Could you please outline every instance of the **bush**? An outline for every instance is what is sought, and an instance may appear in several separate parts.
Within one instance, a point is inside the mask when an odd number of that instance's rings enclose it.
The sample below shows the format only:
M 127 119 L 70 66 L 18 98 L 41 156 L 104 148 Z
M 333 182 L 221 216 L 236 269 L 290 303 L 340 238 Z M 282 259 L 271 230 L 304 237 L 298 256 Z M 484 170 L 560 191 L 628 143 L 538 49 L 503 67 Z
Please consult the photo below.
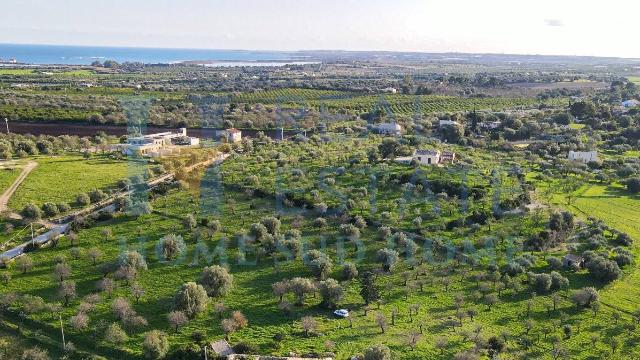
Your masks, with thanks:
M 552 280 L 551 276 L 548 274 L 531 274 L 530 279 L 530 283 L 532 287 L 536 292 L 541 293 L 546 293 L 551 288 Z
M 164 332 L 157 330 L 152 330 L 145 334 L 145 338 L 142 346 L 144 354 L 147 359 L 160 359 L 164 358 L 167 353 L 169 349 L 169 343 L 166 335 Z
M 238 354 L 256 354 L 258 353 L 258 349 L 256 345 L 244 342 L 240 342 L 236 344 L 233 347 L 234 352 Z
M 552 269 L 557 270 L 562 268 L 562 260 L 559 258 L 555 257 L 551 257 L 547 259 L 547 261 L 549 265 Z
M 189 318 L 193 318 L 198 314 L 206 310 L 206 308 L 209 299 L 206 291 L 202 285 L 199 285 L 194 282 L 187 282 L 180 287 L 174 298 L 174 309 L 183 311 Z
M 57 204 L 57 206 L 59 213 L 64 213 L 68 212 L 71 208 L 70 205 L 64 202 Z
M 569 280 L 565 277 L 560 274 L 560 273 L 554 271 L 550 273 L 551 279 L 551 287 L 550 285 L 551 290 L 558 290 L 567 289 L 569 286 Z
M 603 281 L 608 282 L 612 281 L 616 279 L 621 275 L 621 271 L 618 265 L 615 261 L 608 259 L 601 255 L 587 252 L 585 252 L 585 265 L 591 275 L 597 279 Z
M 81 206 L 86 206 L 90 204 L 91 202 L 90 198 L 86 193 L 82 193 L 76 196 L 76 203 Z
M 39 220 L 42 216 L 42 212 L 39 207 L 31 203 L 25 206 L 20 213 L 25 220 L 30 221 Z
M 169 234 L 160 239 L 157 245 L 156 250 L 158 257 L 168 261 L 178 258 L 182 254 L 186 247 L 186 245 L 181 235 Z
M 591 304 L 599 301 L 599 295 L 596 289 L 592 287 L 586 287 L 579 290 L 574 291 L 571 297 L 572 301 L 576 304 L 577 307 L 589 307 Z
M 399 256 L 398 252 L 392 249 L 385 248 L 379 250 L 376 254 L 377 261 L 382 264 L 383 269 L 388 272 L 391 271 L 398 261 L 399 260 Z
M 214 265 L 204 268 L 203 272 L 202 272 L 198 283 L 203 286 L 209 296 L 214 297 L 226 295 L 233 285 L 233 276 L 224 268 L 218 265 Z
M 356 265 L 350 262 L 345 262 L 342 270 L 342 274 L 345 280 L 352 280 L 358 277 L 358 271 Z
M 338 304 L 342 299 L 344 294 L 344 291 L 340 285 L 336 280 L 332 279 L 328 279 L 320 282 L 319 287 L 322 298 L 322 305 L 327 308 L 332 309 L 336 308 Z
M 92 203 L 96 203 L 101 201 L 105 199 L 107 196 L 102 190 L 98 189 L 93 189 L 95 190 L 90 191 L 88 195 Z
M 389 348 L 385 345 L 375 345 L 365 350 L 364 355 L 364 360 L 391 360 L 391 353 Z
M 59 214 L 59 210 L 57 205 L 53 203 L 48 202 L 44 204 L 43 203 L 42 209 L 46 217 L 51 217 L 55 216 Z
M 636 178 L 631 178 L 626 180 L 625 183 L 627 190 L 633 194 L 636 194 L 640 192 L 640 178 L 634 177 Z
M 330 274 L 332 270 L 333 264 L 332 260 L 325 254 L 317 250 L 310 250 L 305 254 L 304 258 L 307 265 L 316 278 L 320 280 L 324 279 Z

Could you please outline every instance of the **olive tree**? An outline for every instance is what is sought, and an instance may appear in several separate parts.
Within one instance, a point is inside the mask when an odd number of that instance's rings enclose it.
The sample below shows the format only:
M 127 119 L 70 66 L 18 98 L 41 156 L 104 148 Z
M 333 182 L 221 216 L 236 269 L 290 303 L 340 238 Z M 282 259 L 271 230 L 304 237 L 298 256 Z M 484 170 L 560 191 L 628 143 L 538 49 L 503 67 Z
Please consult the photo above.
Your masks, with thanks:
M 174 310 L 182 310 L 189 318 L 193 318 L 198 314 L 205 310 L 209 299 L 206 291 L 202 285 L 197 284 L 194 282 L 187 282 L 179 288 L 174 298 Z
M 222 296 L 229 292 L 233 285 L 233 277 L 226 268 L 214 264 L 213 266 L 205 267 L 198 282 L 200 284 L 204 287 L 208 295 L 212 297 Z
M 169 343 L 166 335 L 164 332 L 157 330 L 151 330 L 145 334 L 145 337 L 142 345 L 144 356 L 148 359 L 161 359 L 165 357 L 169 350 Z

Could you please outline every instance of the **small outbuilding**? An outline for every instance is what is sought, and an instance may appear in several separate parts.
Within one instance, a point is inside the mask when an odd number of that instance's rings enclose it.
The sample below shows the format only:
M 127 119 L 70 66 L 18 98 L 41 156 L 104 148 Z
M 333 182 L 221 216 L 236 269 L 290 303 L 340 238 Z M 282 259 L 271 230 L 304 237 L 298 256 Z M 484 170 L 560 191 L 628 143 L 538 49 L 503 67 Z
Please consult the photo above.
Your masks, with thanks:
M 576 267 L 581 268 L 583 267 L 584 263 L 584 258 L 580 256 L 572 254 L 568 254 L 563 257 L 563 262 L 562 260 L 563 267 L 568 268 Z
M 226 340 L 220 340 L 210 343 L 210 347 L 215 354 L 219 357 L 223 357 L 228 356 L 235 354 L 234 350 L 233 349 Z
M 417 161 L 423 165 L 436 165 L 440 163 L 441 157 L 441 152 L 438 150 L 419 150 L 421 149 L 415 151 L 413 155 L 413 159 Z
M 582 151 L 570 151 L 568 155 L 568 159 L 572 161 L 574 161 L 581 162 L 586 164 L 586 163 L 598 161 L 598 152 L 596 151 L 580 152 Z
M 402 134 L 402 126 L 396 123 L 379 123 L 376 128 L 379 134 L 390 135 L 395 135 L 397 136 Z

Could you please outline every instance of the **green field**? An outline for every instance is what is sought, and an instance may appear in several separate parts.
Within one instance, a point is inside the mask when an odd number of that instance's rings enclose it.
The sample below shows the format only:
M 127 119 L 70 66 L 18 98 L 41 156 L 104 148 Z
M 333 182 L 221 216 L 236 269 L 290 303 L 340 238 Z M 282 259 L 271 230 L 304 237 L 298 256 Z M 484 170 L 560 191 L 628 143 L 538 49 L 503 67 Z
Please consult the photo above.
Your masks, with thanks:
M 33 69 L 8 69 L 0 68 L 0 76 L 3 75 L 29 75 L 34 73 Z
M 17 177 L 20 174 L 21 170 L 20 168 L 6 168 L 4 169 L 0 169 L 0 193 L 3 193 L 13 182 Z
M 124 161 L 113 160 L 105 156 L 97 155 L 90 159 L 85 159 L 77 154 L 68 156 L 46 157 L 42 156 L 35 159 L 39 165 L 33 170 L 19 187 L 9 203 L 9 207 L 15 210 L 20 210 L 27 204 L 31 202 L 40 205 L 46 202 L 58 203 L 63 202 L 72 203 L 78 193 L 87 192 L 96 188 L 100 189 L 112 186 L 120 179 L 127 177 L 128 164 Z
M 150 269 L 140 272 L 134 282 L 146 290 L 135 310 L 149 322 L 146 327 L 128 330 L 129 339 L 120 346 L 103 343 L 103 327 L 117 321 L 110 304 L 119 295 L 133 301 L 129 281 L 119 279 L 113 295 L 101 294 L 97 307 L 89 312 L 89 328 L 77 331 L 66 325 L 66 335 L 77 347 L 110 358 L 141 358 L 144 333 L 152 328 L 167 332 L 172 349 L 191 345 L 193 331 L 202 331 L 209 341 L 225 337 L 213 305 L 175 333 L 166 320 L 176 289 L 184 282 L 197 280 L 202 268 L 208 264 L 204 247 L 216 264 L 227 264 L 234 277 L 234 288 L 224 297 L 211 299 L 211 303 L 223 302 L 229 310 L 241 310 L 249 320 L 249 326 L 230 335 L 230 343 L 247 342 L 260 354 L 324 353 L 327 341 L 335 343 L 336 360 L 345 360 L 376 343 L 388 344 L 395 359 L 450 359 L 458 352 L 474 347 L 474 338 L 505 337 L 507 341 L 501 359 L 551 359 L 554 342 L 559 341 L 572 359 L 607 358 L 610 352 L 604 340 L 620 334 L 637 306 L 632 299 L 637 293 L 635 273 L 606 286 L 590 278 L 587 271 L 560 270 L 570 281 L 570 290 L 558 292 L 558 309 L 550 311 L 551 293 L 533 294 L 525 274 L 514 275 L 514 284 L 501 291 L 486 275 L 494 261 L 499 268 L 521 253 L 518 246 L 547 226 L 543 213 L 499 217 L 486 224 L 463 225 L 447 229 L 445 223 L 491 208 L 491 200 L 507 201 L 521 194 L 520 181 L 500 169 L 490 175 L 496 161 L 507 167 L 518 161 L 516 155 L 478 151 L 459 154 L 472 168 L 468 175 L 452 168 L 420 168 L 385 162 L 370 164 L 363 160 L 368 150 L 380 144 L 381 138 L 337 138 L 341 141 L 322 143 L 274 143 L 229 159 L 222 166 L 224 177 L 221 189 L 208 188 L 214 178 L 194 178 L 190 190 L 173 190 L 151 202 L 153 213 L 136 218 L 123 214 L 79 232 L 80 258 L 73 258 L 68 240 L 32 253 L 35 268 L 23 275 L 15 267 L 9 270 L 13 279 L 1 293 L 14 291 L 41 297 L 48 302 L 58 302 L 58 284 L 51 274 L 57 258 L 64 257 L 71 268 L 71 279 L 77 283 L 78 297 L 60 311 L 65 325 L 77 312 L 83 297 L 96 292 L 96 282 L 101 279 L 100 266 L 94 266 L 85 254 L 94 246 L 103 252 L 99 264 L 113 262 L 124 248 L 136 249 L 145 255 Z M 259 245 L 250 245 L 245 264 L 240 261 L 237 239 L 251 228 L 253 222 L 280 213 L 281 235 L 294 228 L 299 230 L 306 249 L 321 248 L 335 261 L 329 276 L 338 280 L 346 293 L 338 307 L 351 309 L 353 322 L 333 317 L 330 309 L 322 307 L 320 294 L 308 295 L 303 306 L 294 306 L 289 313 L 283 313 L 270 287 L 274 282 L 299 276 L 314 277 L 299 257 L 287 261 L 282 257 L 264 256 L 253 264 Z M 381 224 L 456 246 L 470 246 L 479 250 L 470 254 L 478 262 L 472 266 L 439 252 L 420 266 L 402 262 L 392 273 L 380 272 L 375 252 L 389 244 L 377 234 Z M 366 216 L 368 226 L 363 226 L 359 238 L 364 246 L 363 258 L 359 258 L 355 241 L 340 242 L 339 226 L 351 221 L 346 217 L 326 215 L 327 227 L 319 228 L 313 224 L 318 215 L 310 204 L 319 201 L 338 208 L 342 196 L 362 201 L 361 188 L 368 188 L 367 203 L 355 202 L 347 207 L 349 214 Z M 343 243 L 346 259 L 357 263 L 359 271 L 376 270 L 382 298 L 379 304 L 374 303 L 366 315 L 358 281 L 343 280 L 337 249 Z M 464 210 L 456 196 L 435 203 L 422 189 L 410 192 L 404 183 L 416 173 L 431 181 L 455 187 L 465 175 L 468 191 L 481 190 Z M 576 208 L 595 206 L 603 217 L 609 212 L 593 201 L 609 195 L 624 216 L 637 216 L 636 200 L 595 189 L 575 199 Z M 158 239 L 169 233 L 180 234 L 186 241 L 185 257 L 177 263 L 165 263 L 154 253 Z M 571 290 L 591 285 L 602 289 L 602 308 L 595 317 L 589 309 L 579 309 L 568 299 Z M 29 315 L 28 328 L 53 339 L 59 334 L 59 319 L 43 310 Z M 184 226 L 184 217 L 190 215 L 219 218 L 222 230 L 212 235 L 202 235 L 197 246 L 197 232 Z M 70 161 L 78 171 L 90 172 L 89 166 L 104 166 L 107 159 L 84 160 L 72 157 L 46 159 L 52 163 Z M 563 256 L 562 249 L 552 249 L 549 254 L 527 251 L 537 257 L 528 271 L 549 272 L 548 255 Z M 632 344 L 635 336 L 625 336 L 626 341 L 614 359 L 640 356 L 640 350 Z M 318 322 L 317 334 L 306 336 L 302 333 L 301 318 L 312 315 Z M 422 325 L 424 332 L 414 351 L 406 345 L 406 337 Z M 294 205 L 286 205 L 278 211 L 275 194 L 286 192 Z M 450 329 L 459 309 L 466 312 L 474 309 L 473 319 L 463 316 L 460 326 Z M 374 319 L 379 312 L 390 322 L 383 334 Z M 412 221 L 418 214 L 433 213 L 418 229 Z M 613 324 L 610 317 L 618 307 L 624 310 L 620 323 Z M 483 292 L 496 295 L 498 302 L 490 307 Z M 571 325 L 573 333 L 568 337 L 562 335 L 562 325 Z M 437 338 L 447 338 L 447 346 L 441 350 L 436 347 Z M 11 321 L 17 321 L 18 304 L 7 315 Z M 418 314 L 409 316 L 409 306 L 420 304 Z M 535 343 L 525 349 L 520 342 L 530 338 Z M 591 335 L 599 334 L 602 339 L 591 346 Z M 370 174 L 378 174 L 377 185 L 373 188 Z M 223 243 L 225 258 L 214 250 Z M 427 250 L 423 240 L 416 240 L 421 250 Z M 295 298 L 288 293 L 283 299 L 293 303 Z M 491 187 L 493 180 L 500 182 L 500 188 Z M 462 298 L 457 306 L 454 297 Z M 390 212 L 389 219 L 380 214 Z
M 319 109 L 325 107 L 331 110 L 347 110 L 357 112 L 364 112 L 383 108 L 387 113 L 399 115 L 408 115 L 418 113 L 427 114 L 437 112 L 455 111 L 488 110 L 498 111 L 508 109 L 536 107 L 540 105 L 553 106 L 566 103 L 565 99 L 555 99 L 547 101 L 540 101 L 534 98 L 508 98 L 502 97 L 476 98 L 430 95 L 409 95 L 397 94 L 375 95 L 366 95 L 355 93 L 305 89 L 281 89 L 238 94 L 231 97 L 231 102 L 252 104 L 259 103 L 280 106 L 284 108 L 307 106 Z

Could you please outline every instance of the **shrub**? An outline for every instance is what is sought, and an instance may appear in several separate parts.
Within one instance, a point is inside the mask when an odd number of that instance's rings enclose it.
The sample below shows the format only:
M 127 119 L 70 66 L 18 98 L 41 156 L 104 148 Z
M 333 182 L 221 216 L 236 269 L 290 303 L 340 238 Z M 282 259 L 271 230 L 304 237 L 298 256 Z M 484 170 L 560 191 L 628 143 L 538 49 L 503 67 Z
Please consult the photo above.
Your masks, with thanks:
M 342 300 L 344 294 L 344 290 L 336 280 L 332 279 L 328 279 L 320 282 L 319 287 L 320 293 L 322 297 L 322 305 L 327 308 L 331 309 L 336 308 L 338 303 Z
M 125 331 L 122 329 L 118 323 L 112 323 L 106 328 L 104 336 L 104 341 L 111 344 L 118 345 L 122 344 L 127 341 L 128 337 Z
M 589 307 L 591 304 L 599 301 L 599 295 L 596 289 L 592 287 L 586 287 L 579 290 L 574 291 L 571 296 L 572 301 L 576 304 L 577 307 Z
M 81 206 L 86 206 L 90 204 L 91 202 L 90 197 L 85 193 L 81 193 L 76 196 L 76 203 Z
M 162 359 L 167 353 L 169 349 L 169 343 L 166 335 L 164 332 L 157 330 L 152 330 L 145 334 L 144 341 L 142 345 L 144 356 L 148 359 Z
M 59 214 L 59 210 L 57 205 L 53 203 L 49 202 L 43 204 L 42 209 L 46 217 L 51 217 L 55 216 Z
M 562 260 L 556 257 L 549 257 L 547 260 L 547 261 L 549 265 L 552 269 L 557 270 L 562 268 Z
M 88 195 L 90 200 L 92 203 L 96 203 L 101 201 L 104 200 L 107 196 L 102 190 L 98 189 L 93 189 L 95 190 L 90 191 Z
M 531 286 L 535 289 L 536 292 L 541 293 L 546 293 L 551 288 L 552 280 L 551 276 L 548 274 L 531 274 L 530 279 Z
M 398 252 L 392 249 L 385 248 L 379 250 L 376 254 L 377 261 L 382 264 L 383 269 L 388 272 L 393 269 L 393 268 L 399 260 L 399 256 Z
M 22 353 L 22 355 L 20 359 L 25 360 L 49 360 L 50 358 L 47 351 L 39 348 L 37 347 L 33 347 L 35 348 L 25 349 Z
M 186 247 L 186 245 L 181 235 L 169 234 L 160 239 L 157 245 L 156 250 L 158 257 L 168 261 L 178 258 L 182 254 Z
M 187 324 L 188 320 L 188 319 L 185 313 L 181 311 L 173 311 L 166 315 L 168 316 L 167 317 L 168 321 L 171 327 L 175 329 L 176 334 L 180 328 Z
M 385 345 L 375 345 L 365 350 L 364 355 L 364 360 L 391 360 L 391 352 L 389 348 Z
M 330 274 L 332 270 L 333 264 L 332 260 L 325 254 L 317 250 L 310 250 L 305 254 L 304 258 L 307 265 L 315 277 L 320 280 L 326 278 Z
M 147 270 L 147 264 L 143 256 L 139 252 L 135 251 L 125 251 L 119 256 L 118 263 L 121 267 L 129 268 L 137 271 L 140 270 Z
M 226 295 L 233 285 L 233 276 L 224 268 L 217 265 L 205 267 L 198 282 L 203 286 L 209 296 L 214 297 Z
M 345 280 L 352 280 L 358 277 L 358 272 L 357 268 L 355 264 L 350 262 L 345 262 L 343 266 L 342 273 L 343 276 Z
M 636 194 L 640 192 L 640 178 L 636 177 L 632 178 L 630 178 L 625 181 L 625 184 L 627 188 L 627 190 L 633 194 Z
M 209 299 L 206 291 L 202 285 L 199 285 L 194 282 L 187 282 L 180 287 L 174 298 L 174 309 L 183 311 L 189 318 L 193 318 L 198 314 L 206 310 L 206 308 Z
M 554 271 L 550 273 L 551 279 L 551 290 L 558 290 L 567 289 L 569 286 L 569 280 L 565 277 L 560 274 L 560 273 Z
M 20 213 L 24 219 L 28 221 L 32 221 L 39 220 L 42 216 L 42 212 L 39 207 L 31 203 L 25 206 Z

